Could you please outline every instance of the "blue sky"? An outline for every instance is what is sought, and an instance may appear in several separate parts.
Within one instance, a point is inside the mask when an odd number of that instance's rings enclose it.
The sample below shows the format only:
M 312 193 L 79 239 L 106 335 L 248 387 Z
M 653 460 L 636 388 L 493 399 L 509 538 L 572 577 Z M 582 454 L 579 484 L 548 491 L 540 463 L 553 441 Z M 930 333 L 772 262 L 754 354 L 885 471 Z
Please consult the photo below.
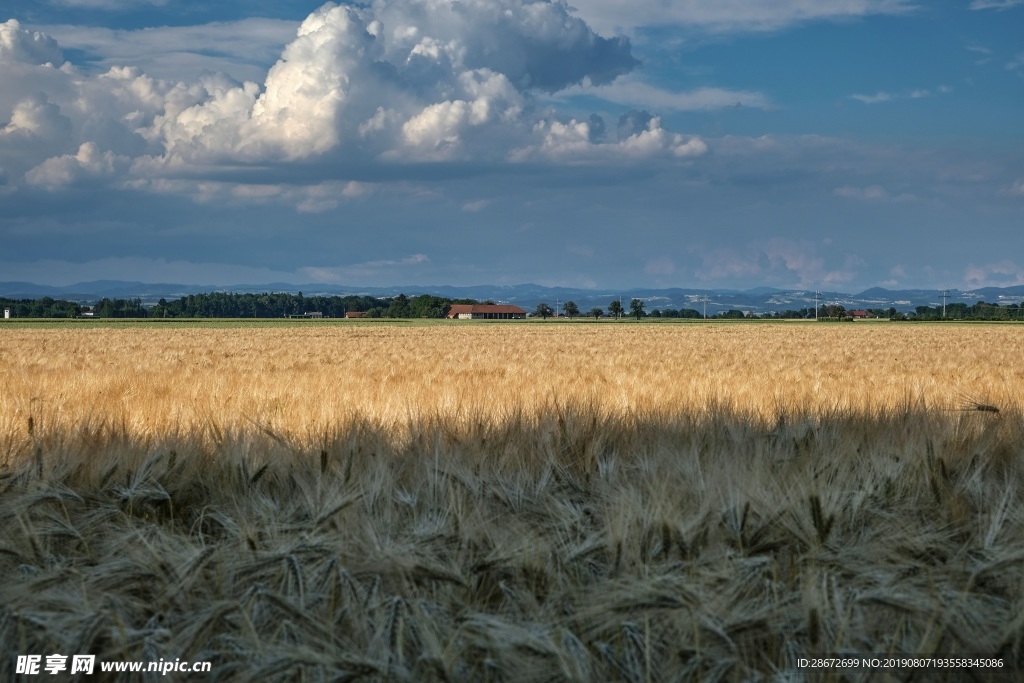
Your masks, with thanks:
M 530 2 L 526 0 L 398 0 L 337 4 L 139 0 L 8 0 L 0 14 L 0 279 L 54 284 L 113 279 L 216 285 L 275 282 L 363 285 L 523 283 L 599 288 L 644 286 L 816 288 L 854 292 L 871 286 L 959 288 L 1024 284 L 1024 0 L 777 0 L 723 0 Z

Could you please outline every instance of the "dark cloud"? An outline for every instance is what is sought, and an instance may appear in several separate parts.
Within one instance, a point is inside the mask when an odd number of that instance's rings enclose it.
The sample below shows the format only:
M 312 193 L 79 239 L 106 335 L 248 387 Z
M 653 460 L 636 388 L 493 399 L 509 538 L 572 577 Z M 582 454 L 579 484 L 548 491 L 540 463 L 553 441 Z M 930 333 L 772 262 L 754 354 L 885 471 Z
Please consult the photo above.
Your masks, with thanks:
M 622 37 L 606 38 L 597 35 L 579 18 L 570 14 L 566 5 L 560 2 L 523 2 L 519 0 L 484 0 L 470 3 L 451 0 L 378 0 L 371 5 L 372 18 L 381 22 L 389 59 L 396 63 L 405 63 L 411 54 L 442 54 L 469 69 L 488 69 L 505 75 L 517 88 L 556 91 L 587 79 L 596 84 L 607 83 L 632 70 L 638 63 L 632 54 L 629 40 Z
M 638 134 L 646 130 L 654 117 L 650 112 L 643 110 L 632 110 L 620 116 L 617 128 L 618 138 L 622 140 Z

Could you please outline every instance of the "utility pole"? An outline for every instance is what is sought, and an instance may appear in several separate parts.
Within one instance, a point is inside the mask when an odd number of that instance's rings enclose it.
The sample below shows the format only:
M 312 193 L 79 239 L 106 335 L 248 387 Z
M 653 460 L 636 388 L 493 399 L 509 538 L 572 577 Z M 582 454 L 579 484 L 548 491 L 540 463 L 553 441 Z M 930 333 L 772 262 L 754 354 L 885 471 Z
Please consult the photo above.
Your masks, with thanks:
M 818 310 L 819 306 L 818 304 L 820 293 L 820 292 L 816 290 L 815 295 L 815 319 L 817 322 L 818 318 Z
M 708 298 L 706 294 L 705 294 L 703 298 L 703 319 L 706 320 L 707 318 L 706 310 L 707 308 L 707 304 Z
M 948 294 L 948 290 L 942 290 L 943 301 L 942 318 L 945 319 L 946 317 L 946 301 Z

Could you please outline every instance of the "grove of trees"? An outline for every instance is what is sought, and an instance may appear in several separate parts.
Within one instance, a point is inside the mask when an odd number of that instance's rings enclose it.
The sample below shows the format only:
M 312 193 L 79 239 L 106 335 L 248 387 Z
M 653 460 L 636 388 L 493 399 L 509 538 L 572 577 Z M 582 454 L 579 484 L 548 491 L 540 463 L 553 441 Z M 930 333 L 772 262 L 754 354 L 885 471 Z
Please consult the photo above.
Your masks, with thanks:
M 1005 306 L 998 304 L 979 301 L 973 305 L 968 305 L 964 303 L 953 303 L 947 304 L 945 312 L 945 319 L 981 320 L 1024 320 L 1024 306 L 1014 303 Z M 943 309 L 941 304 L 933 307 L 925 306 L 917 306 L 914 312 L 908 314 L 907 318 L 913 320 L 938 320 L 943 319 Z
M 5 298 L 0 298 L 0 308 L 10 308 L 12 317 L 21 318 L 73 318 L 81 313 L 83 308 L 79 303 L 61 300 L 56 300 L 48 296 L 37 299 L 22 299 L 18 300 Z
M 277 318 L 319 311 L 325 317 L 344 317 L 348 311 L 364 312 L 370 317 L 421 318 L 443 318 L 453 303 L 477 304 L 473 299 L 453 299 L 428 295 L 409 297 L 403 294 L 393 297 L 380 298 L 366 295 L 328 296 L 305 297 L 302 293 L 294 294 L 285 293 L 241 294 L 214 292 L 184 296 L 174 300 L 160 299 L 157 303 L 146 307 L 139 298 L 129 299 L 103 298 L 91 307 L 78 302 L 55 300 L 50 297 L 16 300 L 0 298 L 0 307 L 9 308 L 14 318 L 73 318 L 83 315 L 90 307 L 97 318 Z

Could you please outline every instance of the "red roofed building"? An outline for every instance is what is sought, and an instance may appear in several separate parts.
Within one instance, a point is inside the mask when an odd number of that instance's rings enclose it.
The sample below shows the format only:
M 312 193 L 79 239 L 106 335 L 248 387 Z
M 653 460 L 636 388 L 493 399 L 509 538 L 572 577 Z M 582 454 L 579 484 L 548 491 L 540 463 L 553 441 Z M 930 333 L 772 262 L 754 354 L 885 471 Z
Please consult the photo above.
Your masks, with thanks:
M 453 304 L 446 317 L 450 319 L 526 319 L 526 311 L 514 305 L 472 304 Z

